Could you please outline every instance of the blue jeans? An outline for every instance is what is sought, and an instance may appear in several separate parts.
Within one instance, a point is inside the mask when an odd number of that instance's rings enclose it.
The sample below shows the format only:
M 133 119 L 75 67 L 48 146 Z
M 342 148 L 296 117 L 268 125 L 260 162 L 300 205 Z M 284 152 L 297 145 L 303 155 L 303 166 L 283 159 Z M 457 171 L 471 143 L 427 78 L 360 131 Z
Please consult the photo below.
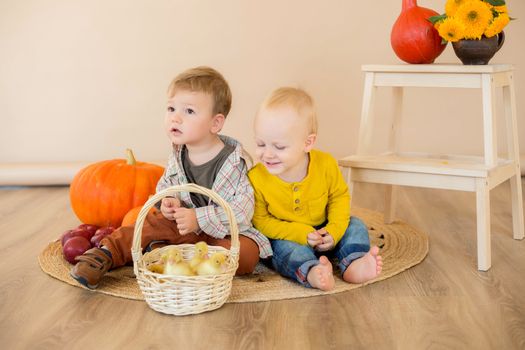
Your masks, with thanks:
M 336 246 L 331 251 L 325 252 L 317 252 L 311 247 L 307 245 L 302 245 L 292 241 L 284 240 L 271 240 L 271 244 L 273 251 L 272 264 L 275 270 L 284 276 L 295 280 L 307 287 L 311 287 L 307 280 L 307 276 L 310 269 L 319 264 L 319 255 L 325 255 L 328 257 L 335 257 L 339 260 L 338 265 L 342 273 L 355 260 L 365 255 L 370 249 L 370 243 L 367 226 L 358 218 L 352 216 L 349 224 L 343 236 Z M 321 225 L 318 229 L 326 225 Z

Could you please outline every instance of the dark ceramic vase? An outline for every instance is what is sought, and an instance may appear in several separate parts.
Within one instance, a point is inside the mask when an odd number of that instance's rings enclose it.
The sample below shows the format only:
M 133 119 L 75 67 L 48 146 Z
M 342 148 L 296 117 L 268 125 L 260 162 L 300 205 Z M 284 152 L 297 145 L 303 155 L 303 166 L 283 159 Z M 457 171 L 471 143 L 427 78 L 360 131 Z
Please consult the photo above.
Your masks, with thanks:
M 504 42 L 505 38 L 504 32 L 502 30 L 498 35 L 488 38 L 484 36 L 479 40 L 470 40 L 464 39 L 452 43 L 456 55 L 464 65 L 486 65 L 498 50 L 500 49 Z

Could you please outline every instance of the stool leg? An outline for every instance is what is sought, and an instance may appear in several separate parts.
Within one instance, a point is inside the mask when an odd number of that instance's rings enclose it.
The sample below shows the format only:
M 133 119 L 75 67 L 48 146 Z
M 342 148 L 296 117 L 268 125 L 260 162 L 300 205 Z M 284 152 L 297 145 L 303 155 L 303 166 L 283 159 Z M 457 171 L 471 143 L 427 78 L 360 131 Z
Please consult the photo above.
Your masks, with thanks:
M 384 223 L 385 222 L 386 224 L 390 224 L 394 221 L 395 213 L 395 204 L 397 197 L 397 186 L 389 185 L 386 186 L 385 197 Z
M 403 98 L 404 93 L 403 88 L 399 87 L 393 87 L 392 92 L 393 101 L 392 110 L 392 122 L 390 128 L 389 138 L 388 143 L 388 151 L 393 154 L 397 154 L 399 150 L 399 144 L 400 132 L 402 120 Z
M 523 239 L 525 235 L 522 191 L 520 170 L 519 157 L 519 151 L 517 131 L 516 111 L 515 100 L 515 95 L 513 79 L 513 74 L 508 75 L 509 82 L 508 86 L 503 87 L 503 101 L 505 113 L 506 127 L 507 150 L 509 159 L 515 162 L 516 172 L 514 176 L 510 178 L 511 197 L 512 207 L 513 231 L 513 239 Z
M 513 238 L 520 240 L 524 238 L 525 234 L 524 229 L 523 202 L 521 180 L 519 165 L 517 167 L 517 174 L 510 179 L 510 180 L 512 207 L 513 231 Z
M 360 123 L 358 141 L 356 152 L 356 154 L 368 154 L 372 143 L 371 138 L 374 121 L 373 105 L 376 88 L 374 84 L 375 74 L 371 72 L 367 72 L 365 76 L 365 81 L 363 93 L 363 97 Z
M 402 87 L 393 87 L 392 90 L 393 97 L 392 116 L 388 146 L 389 153 L 393 154 L 397 154 L 399 150 L 399 132 L 401 127 L 403 103 L 403 96 L 404 92 Z M 385 200 L 384 221 L 386 224 L 390 224 L 394 221 L 395 215 L 395 206 L 398 188 L 392 185 L 386 185 Z
M 483 271 L 487 271 L 491 266 L 491 252 L 490 229 L 490 191 L 486 179 L 482 178 L 478 178 L 476 181 L 476 200 L 477 234 L 477 250 L 478 270 Z
M 344 178 L 348 186 L 350 197 L 350 199 L 352 202 L 354 189 L 355 184 L 351 179 L 351 168 L 347 167 L 342 167 L 341 170 L 343 177 Z
M 483 109 L 484 155 L 485 165 L 492 166 L 497 165 L 497 160 L 498 156 L 497 145 L 496 119 L 495 102 L 496 89 L 493 77 L 489 74 L 482 74 L 482 101 Z

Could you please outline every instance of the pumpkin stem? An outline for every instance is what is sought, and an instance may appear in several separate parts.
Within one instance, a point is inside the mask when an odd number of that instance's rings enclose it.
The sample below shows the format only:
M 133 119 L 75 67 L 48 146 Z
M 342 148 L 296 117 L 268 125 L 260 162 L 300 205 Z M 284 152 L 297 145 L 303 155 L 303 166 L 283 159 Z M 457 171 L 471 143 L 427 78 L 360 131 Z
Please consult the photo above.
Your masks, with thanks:
M 136 160 L 133 153 L 131 149 L 126 149 L 127 166 L 128 165 L 134 165 L 136 164 Z
M 412 8 L 413 7 L 418 7 L 417 0 L 403 0 L 402 5 L 402 11 L 405 11 Z

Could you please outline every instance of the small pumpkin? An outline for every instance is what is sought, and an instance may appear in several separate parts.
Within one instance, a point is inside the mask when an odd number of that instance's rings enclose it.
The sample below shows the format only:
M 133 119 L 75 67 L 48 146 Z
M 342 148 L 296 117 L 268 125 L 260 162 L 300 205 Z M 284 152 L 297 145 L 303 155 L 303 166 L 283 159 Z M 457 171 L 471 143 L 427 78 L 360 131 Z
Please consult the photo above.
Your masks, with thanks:
M 73 179 L 70 188 L 70 200 L 73 211 L 83 223 L 101 226 L 119 227 L 124 217 L 131 209 L 143 205 L 151 194 L 155 193 L 157 183 L 164 171 L 163 167 L 149 163 L 136 161 L 132 151 L 127 149 L 127 159 L 117 159 L 102 161 L 89 165 L 78 172 Z
M 124 217 L 122 221 L 121 226 L 130 226 L 134 225 L 143 206 L 139 206 L 130 210 Z M 152 213 L 156 211 L 157 210 L 153 207 L 147 212 Z

